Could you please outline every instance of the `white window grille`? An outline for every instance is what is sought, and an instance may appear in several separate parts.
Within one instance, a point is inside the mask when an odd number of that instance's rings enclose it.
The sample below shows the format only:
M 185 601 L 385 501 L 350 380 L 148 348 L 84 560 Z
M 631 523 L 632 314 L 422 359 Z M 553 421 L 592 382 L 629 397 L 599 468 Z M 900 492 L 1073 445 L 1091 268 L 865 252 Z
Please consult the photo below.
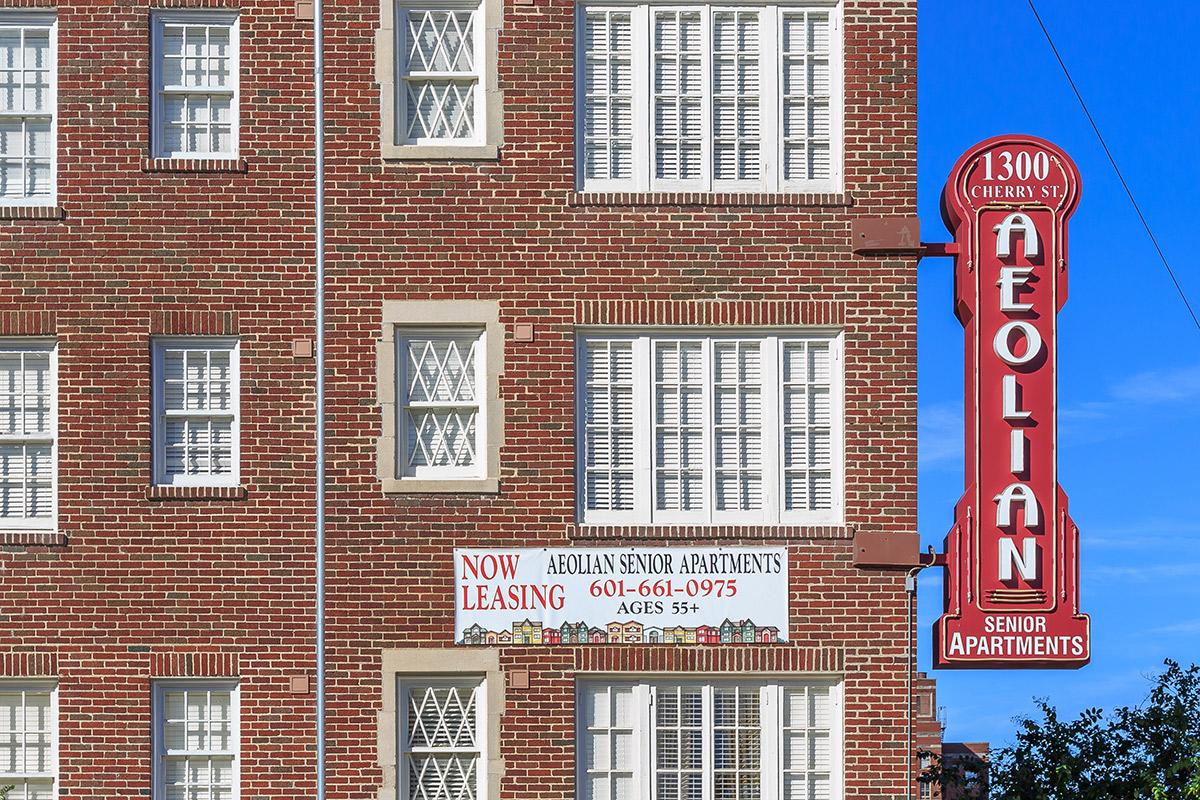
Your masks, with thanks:
M 485 800 L 487 777 L 482 755 L 486 750 L 486 718 L 484 680 L 480 678 L 434 678 L 412 679 L 400 678 L 398 687 L 400 747 L 400 797 L 404 800 Z
M 838 800 L 841 795 L 841 727 L 840 686 L 831 682 L 783 682 L 733 679 L 713 682 L 609 683 L 581 683 L 578 694 L 578 795 L 581 800 L 759 800 L 763 798 L 787 798 L 791 800 Z
M 52 684 L 1 682 L 0 681 L 0 787 L 14 786 L 6 800 L 54 800 L 58 795 L 58 739 L 56 690 Z
M 238 689 L 236 682 L 156 682 L 154 700 L 155 800 L 236 800 L 238 794 L 239 748 Z
M 611 6 L 581 5 L 577 22 L 577 156 L 579 189 L 599 191 L 836 191 L 841 183 L 841 63 L 840 6 L 834 3 L 807 6 L 778 4 L 737 6 L 641 4 Z
M 57 403 L 55 343 L 0 339 L 0 527 L 10 529 L 54 529 L 56 517 Z
M 154 12 L 153 21 L 153 93 L 152 124 L 153 156 L 167 158 L 235 158 L 238 152 L 238 110 L 239 94 L 238 19 L 236 14 L 204 11 Z
M 480 2 L 449 2 L 430 5 L 397 4 L 396 9 L 396 93 L 398 144 L 482 144 L 486 136 L 486 122 L 483 15 Z
M 578 355 L 579 505 L 582 522 L 606 524 L 837 524 L 842 514 L 841 341 L 835 333 L 769 332 L 765 333 L 586 333 L 580 337 Z
M 0 11 L 0 205 L 51 205 L 56 201 L 56 89 L 56 20 L 54 14 Z
M 475 478 L 486 476 L 487 440 L 487 417 L 484 411 L 487 360 L 485 356 L 486 337 L 483 329 L 446 329 L 418 330 L 399 328 L 396 333 L 398 434 L 397 438 L 399 477 L 432 478 Z
M 202 486 L 236 486 L 239 482 L 239 352 L 236 340 L 221 340 L 190 337 L 155 339 L 153 344 L 154 360 L 155 482 L 159 484 Z

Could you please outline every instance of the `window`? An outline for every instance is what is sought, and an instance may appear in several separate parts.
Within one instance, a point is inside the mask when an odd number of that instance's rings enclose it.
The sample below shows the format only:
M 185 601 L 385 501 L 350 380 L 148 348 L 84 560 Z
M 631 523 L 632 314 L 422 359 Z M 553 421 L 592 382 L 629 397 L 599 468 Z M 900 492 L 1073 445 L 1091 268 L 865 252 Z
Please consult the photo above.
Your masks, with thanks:
M 503 440 L 503 403 L 498 392 L 504 361 L 504 331 L 499 320 L 499 303 L 489 300 L 451 300 L 447 301 L 388 301 L 383 303 L 381 336 L 377 351 L 377 397 L 382 417 L 382 432 L 377 441 L 377 473 L 384 492 L 493 493 L 499 491 L 500 451 Z
M 578 795 L 581 800 L 757 800 L 761 798 L 787 798 L 791 800 L 836 800 L 841 797 L 840 687 L 830 683 L 731 681 L 718 682 L 581 684 L 578 694 Z
M 824 192 L 839 189 L 841 177 L 840 9 L 835 5 L 805 6 L 778 5 L 742 6 L 637 4 L 616 6 L 582 5 L 578 19 L 577 159 L 580 189 L 600 191 L 775 191 Z
M 170 338 L 154 340 L 154 415 L 155 423 L 154 472 L 156 484 L 194 486 L 237 486 L 239 481 L 239 416 L 238 347 L 236 341 L 193 338 Z
M 153 17 L 153 66 L 152 151 L 156 158 L 235 158 L 238 150 L 238 23 L 236 14 L 201 11 L 156 12 Z
M 53 684 L 0 682 L 0 787 L 14 786 L 6 800 L 53 800 L 58 797 L 57 774 L 57 699 Z
M 481 800 L 487 796 L 487 771 L 483 761 L 487 750 L 484 738 L 488 727 L 485 706 L 484 680 L 480 678 L 457 677 L 451 678 L 399 679 L 398 695 L 399 703 L 398 713 L 401 757 L 399 797 L 403 800 Z
M 55 202 L 56 184 L 56 22 L 53 14 L 0 11 L 0 205 L 51 205 Z
M 587 333 L 580 337 L 578 357 L 579 504 L 584 523 L 721 524 L 835 524 L 841 520 L 841 364 L 839 336 L 821 333 Z
M 155 800 L 235 800 L 238 792 L 239 751 L 238 692 L 236 682 L 156 682 L 154 696 Z
M 377 53 L 380 81 L 384 156 L 440 158 L 497 156 L 500 135 L 500 107 L 496 63 L 496 38 L 500 17 L 500 0 L 435 0 L 425 3 L 415 0 L 396 0 L 390 20 L 385 14 L 379 34 Z
M 400 406 L 398 459 L 405 477 L 482 477 L 485 473 L 485 455 L 478 444 L 486 440 L 486 417 L 482 412 L 482 399 L 480 391 L 486 380 L 485 335 L 481 329 L 419 331 L 400 329 L 397 338 L 397 348 Z
M 56 350 L 53 342 L 10 340 L 0 339 L 0 529 L 54 529 L 56 522 L 57 399 L 56 384 Z

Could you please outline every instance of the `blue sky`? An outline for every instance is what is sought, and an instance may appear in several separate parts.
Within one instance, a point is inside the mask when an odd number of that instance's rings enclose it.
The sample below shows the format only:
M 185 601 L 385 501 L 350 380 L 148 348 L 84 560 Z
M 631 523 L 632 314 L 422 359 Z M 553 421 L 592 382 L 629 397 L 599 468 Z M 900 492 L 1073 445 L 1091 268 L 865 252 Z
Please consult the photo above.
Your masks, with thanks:
M 1093 663 L 1079 671 L 939 671 L 936 675 L 950 740 L 1010 741 L 1013 716 L 1033 711 L 1033 697 L 1047 697 L 1062 711 L 1139 703 L 1164 658 L 1200 663 L 1200 468 L 1200 335 L 1181 303 L 1024 0 L 924 0 L 920 6 L 919 139 L 920 206 L 923 239 L 942 242 L 948 238 L 937 209 L 942 186 L 957 156 L 978 140 L 1001 133 L 1031 133 L 1058 143 L 1076 160 L 1083 178 L 1082 202 L 1071 224 L 1069 299 L 1060 317 L 1060 477 L 1081 532 L 1083 609 L 1093 616 Z M 1041 0 L 1038 8 L 1182 283 L 1200 313 L 1200 276 L 1193 230 L 1200 175 L 1197 142 L 1200 125 L 1200 83 L 1194 79 L 1200 16 L 1192 2 L 1138 3 L 1135 15 L 1127 2 L 1106 0 Z M 919 521 L 923 542 L 940 547 L 962 487 L 962 330 L 952 313 L 951 260 L 927 259 L 919 267 Z M 919 582 L 920 668 L 929 670 L 931 627 L 941 608 L 941 571 L 930 569 Z

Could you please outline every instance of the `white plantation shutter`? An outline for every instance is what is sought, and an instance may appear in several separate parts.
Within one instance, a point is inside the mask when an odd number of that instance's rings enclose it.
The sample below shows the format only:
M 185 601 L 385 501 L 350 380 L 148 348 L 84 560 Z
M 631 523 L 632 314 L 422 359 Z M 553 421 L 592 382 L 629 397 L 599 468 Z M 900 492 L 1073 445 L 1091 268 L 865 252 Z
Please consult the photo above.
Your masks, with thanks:
M 634 507 L 634 366 L 633 344 L 630 340 L 612 339 L 589 339 L 583 349 L 583 468 L 585 508 L 590 511 L 632 511 Z
M 421 682 L 401 680 L 398 695 L 401 705 L 401 768 L 404 800 L 475 800 L 482 798 L 486 772 L 482 764 L 484 725 L 483 679 L 447 679 Z
M 0 684 L 0 787 L 14 786 L 6 800 L 52 800 L 57 797 L 57 757 L 55 742 L 57 719 L 53 687 L 44 685 Z
M 600 191 L 835 191 L 841 184 L 841 76 L 840 7 L 833 5 L 814 8 L 792 5 L 741 6 L 694 5 L 672 6 L 645 3 L 617 8 L 583 6 L 579 19 L 579 112 L 577 138 L 580 189 Z
M 704 17 L 700 11 L 654 10 L 653 15 L 653 47 L 652 68 L 653 74 L 654 178 L 659 181 L 684 183 L 697 181 L 703 178 L 705 97 L 702 22 Z
M 579 354 L 579 500 L 581 520 L 586 523 L 709 524 L 837 524 L 842 510 L 840 346 L 838 336 L 757 334 L 732 337 L 700 335 L 596 335 L 581 336 Z
M 717 511 L 744 511 L 761 509 L 763 504 L 763 381 L 761 341 L 756 340 L 718 341 L 713 344 L 713 463 L 715 506 Z
M 705 430 L 704 413 L 705 379 L 702 341 L 694 340 L 672 341 L 654 341 L 654 466 L 655 510 L 695 511 L 704 509 L 705 455 Z
M 478 329 L 433 331 L 427 332 L 401 329 L 397 331 L 399 438 L 401 476 L 420 477 L 477 477 L 483 474 L 484 454 L 480 447 L 481 437 L 484 376 L 484 332 Z
M 56 392 L 56 363 L 54 346 L 50 343 L 6 343 L 0 338 L 0 525 L 11 528 L 52 528 L 55 516 Z
M 163 484 L 192 485 L 236 485 L 237 478 L 239 411 L 237 345 L 234 340 L 160 339 L 154 342 L 156 426 L 156 482 Z
M 639 727 L 640 705 L 633 686 L 623 685 L 587 685 L 581 694 L 580 727 L 580 759 L 582 778 L 579 794 L 582 800 L 639 800 L 640 796 L 635 774 L 639 752 L 635 737 L 635 729 Z
M 832 94 L 832 14 L 828 11 L 783 11 L 782 18 L 781 84 L 783 99 L 783 178 L 785 182 L 827 180 L 833 168 Z
M 44 204 L 52 202 L 54 192 L 56 90 L 57 82 L 55 58 L 56 26 L 54 15 L 19 13 L 0 11 L 0 203 L 19 204 Z
M 834 700 L 832 687 L 822 685 L 785 687 L 783 693 L 783 791 L 780 796 L 786 800 L 834 800 L 833 778 L 839 754 L 835 752 L 834 737 Z
M 758 9 L 714 12 L 712 25 L 713 155 L 713 181 L 757 181 L 761 174 L 762 135 L 760 106 L 761 96 L 760 58 L 761 42 Z
M 482 95 L 482 12 L 479 6 L 439 8 L 406 8 L 402 4 L 398 8 L 397 45 L 398 103 L 402 143 L 467 142 L 478 139 L 484 126 L 480 116 L 484 107 Z
M 192 158 L 202 157 L 231 158 L 237 154 L 238 78 L 238 26 L 236 13 L 189 11 L 154 13 L 154 155 L 169 158 L 179 157 Z
M 236 686 L 226 683 L 209 684 L 201 683 L 177 684 L 162 683 L 156 686 L 157 694 L 155 716 L 156 775 L 155 798 L 159 800 L 233 800 L 237 787 L 237 767 L 239 747 L 236 694 Z
M 706 683 L 694 680 L 682 683 L 605 684 L 597 681 L 579 684 L 577 714 L 578 750 L 577 793 L 581 800 L 837 800 L 841 797 L 840 687 L 828 682 L 718 681 Z
M 785 507 L 789 510 L 831 510 L 834 505 L 833 489 L 834 459 L 833 430 L 833 351 L 830 343 L 825 341 L 788 341 L 783 344 L 783 478 Z
M 590 10 L 584 11 L 582 51 L 582 126 L 583 156 L 582 173 L 589 180 L 627 180 L 633 178 L 633 71 L 632 18 L 629 10 Z

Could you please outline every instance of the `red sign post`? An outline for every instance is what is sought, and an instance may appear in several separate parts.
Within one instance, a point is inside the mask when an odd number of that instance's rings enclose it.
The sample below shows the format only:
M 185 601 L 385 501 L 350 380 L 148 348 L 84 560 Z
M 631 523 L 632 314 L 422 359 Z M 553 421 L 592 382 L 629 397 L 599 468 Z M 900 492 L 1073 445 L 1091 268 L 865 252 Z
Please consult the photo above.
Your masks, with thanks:
M 1067 223 L 1079 199 L 1080 179 L 1074 163 L 1053 144 L 1028 136 L 1001 136 L 977 144 L 958 160 L 943 192 L 943 209 L 959 250 L 955 260 L 956 314 L 965 328 L 966 380 L 966 491 L 957 504 L 954 523 L 946 542 L 945 611 L 934 627 L 936 668 L 1022 667 L 1081 667 L 1090 659 L 1090 619 L 1078 609 L 1078 531 L 1068 515 L 1067 498 L 1057 481 L 1056 318 L 1067 297 Z

